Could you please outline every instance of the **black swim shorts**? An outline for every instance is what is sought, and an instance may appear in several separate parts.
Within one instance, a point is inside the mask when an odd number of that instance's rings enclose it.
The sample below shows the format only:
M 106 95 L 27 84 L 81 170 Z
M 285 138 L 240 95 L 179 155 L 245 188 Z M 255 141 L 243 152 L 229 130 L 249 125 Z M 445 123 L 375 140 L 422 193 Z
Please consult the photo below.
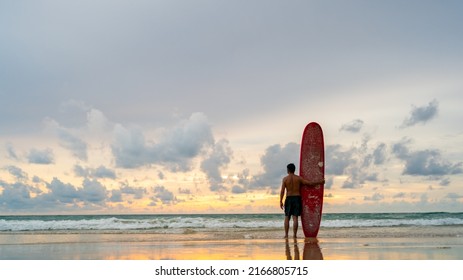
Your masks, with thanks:
M 286 196 L 284 207 L 285 205 L 285 216 L 299 216 L 301 215 L 302 207 L 302 201 L 300 196 L 288 196 L 287 198 Z

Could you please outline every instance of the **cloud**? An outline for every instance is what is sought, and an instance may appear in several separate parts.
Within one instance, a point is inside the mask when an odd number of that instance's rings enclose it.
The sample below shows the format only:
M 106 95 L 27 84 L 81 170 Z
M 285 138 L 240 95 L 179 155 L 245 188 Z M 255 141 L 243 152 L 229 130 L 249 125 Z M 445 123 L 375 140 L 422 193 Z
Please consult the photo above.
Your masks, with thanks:
M 207 147 L 213 145 L 214 141 L 211 128 L 205 115 L 201 113 L 193 113 L 189 119 L 182 121 L 172 129 L 166 131 L 165 133 L 157 143 L 146 141 L 143 132 L 139 129 L 134 128 L 128 129 L 119 124 L 115 126 L 114 137 L 114 141 L 112 145 L 112 152 L 118 167 L 129 168 L 135 168 L 151 164 L 160 164 L 172 171 L 187 171 L 191 169 L 191 161 L 196 157 Z
M 183 194 L 184 194 L 190 195 L 191 194 L 191 190 L 186 188 L 182 189 L 184 188 L 178 188 L 178 193 Z
M 99 110 L 92 108 L 87 111 L 87 127 L 88 129 L 92 134 L 101 132 L 109 130 L 109 129 L 112 125 L 104 114 Z
M 453 163 L 443 158 L 440 151 L 435 149 L 428 149 L 415 151 L 411 151 L 409 147 L 410 140 L 404 139 L 393 145 L 393 152 L 397 157 L 405 162 L 405 167 L 403 171 L 403 175 L 422 176 L 438 176 L 458 174 L 463 174 L 463 162 Z
M 172 204 L 176 202 L 177 200 L 173 193 L 168 190 L 163 186 L 158 186 L 153 188 L 154 195 L 152 198 L 153 206 L 156 205 L 156 202 L 160 201 L 164 204 Z
M 87 159 L 87 143 L 85 142 L 81 139 L 75 136 L 71 133 L 65 129 L 61 128 L 57 129 L 58 136 L 63 147 L 71 151 L 73 155 L 77 157 L 79 159 L 86 161 Z
M 76 187 L 71 184 L 64 183 L 57 178 L 53 178 L 53 179 L 48 185 L 47 183 L 47 188 L 50 192 L 45 195 L 46 200 L 53 201 L 64 204 L 75 204 L 79 197 L 78 191 Z
M 232 193 L 235 194 L 239 194 L 247 192 L 245 191 L 247 190 L 243 187 L 236 185 L 234 185 L 231 190 Z
M 145 188 L 141 187 L 132 187 L 125 184 L 120 188 L 121 193 L 123 194 L 132 195 L 134 199 L 142 199 L 147 192 Z
M 7 153 L 7 157 L 11 159 L 18 160 L 19 158 L 12 144 L 10 143 L 6 143 L 5 145 Z
M 82 202 L 86 204 L 97 204 L 104 205 L 107 198 L 108 192 L 105 186 L 104 186 L 99 182 L 95 180 L 84 179 L 83 183 L 81 188 L 78 188 L 73 185 L 68 183 L 64 183 L 57 178 L 53 178 L 53 180 L 46 186 L 49 192 L 38 198 L 48 201 L 53 202 L 60 204 L 64 204 L 68 206 L 75 206 L 79 203 Z
M 334 183 L 334 178 L 332 177 L 330 177 L 326 179 L 325 185 L 325 189 L 331 189 Z
M 325 159 L 326 165 L 325 174 L 338 176 L 347 175 L 347 179 L 342 183 L 341 187 L 347 189 L 361 188 L 365 184 L 368 182 L 376 182 L 380 181 L 377 166 L 383 164 L 387 159 L 387 145 L 383 143 L 378 143 L 374 149 L 370 148 L 368 142 L 372 139 L 367 135 L 365 135 L 360 145 L 346 148 L 338 144 L 336 145 L 328 145 L 325 150 Z
M 433 100 L 426 106 L 421 107 L 417 107 L 413 106 L 410 116 L 403 121 L 402 128 L 413 126 L 420 123 L 425 124 L 436 116 L 438 112 L 438 104 L 437 100 Z
M 79 165 L 75 165 L 73 170 L 75 175 L 78 177 L 86 177 L 90 175 L 90 169 L 86 168 L 83 168 L 83 167 Z
M 105 178 L 116 179 L 116 175 L 115 171 L 107 168 L 101 165 L 102 166 L 97 167 L 96 169 L 92 170 L 91 175 L 96 178 Z
M 26 210 L 48 211 L 85 209 L 85 207 L 93 207 L 97 206 L 101 208 L 106 206 L 110 192 L 107 191 L 106 187 L 96 180 L 85 179 L 82 183 L 82 187 L 77 187 L 71 184 L 63 182 L 57 178 L 54 178 L 49 184 L 41 180 L 39 181 L 46 186 L 46 191 L 25 183 L 19 182 L 11 184 L 0 181 L 0 186 L 4 189 L 0 195 L 0 209 L 5 211 Z M 31 193 L 35 193 L 35 196 L 31 196 Z
M 405 192 L 400 192 L 396 194 L 392 197 L 395 198 L 405 198 L 406 194 Z
M 54 157 L 53 152 L 51 149 L 39 150 L 35 149 L 31 149 L 28 155 L 27 154 L 28 161 L 29 163 L 38 164 L 43 164 L 45 165 L 54 163 Z
M 384 163 L 386 161 L 387 157 L 387 148 L 386 144 L 382 143 L 380 143 L 373 152 L 373 157 L 375 166 L 376 165 L 380 165 Z
M 142 199 L 147 193 L 146 189 L 142 187 L 131 187 L 125 183 L 124 182 L 119 189 L 111 190 L 109 200 L 112 202 L 123 202 L 123 196 L 128 195 L 132 196 L 134 200 L 135 199 Z
M 53 118 L 47 116 L 44 120 L 45 127 L 58 137 L 60 145 L 71 152 L 72 155 L 83 161 L 87 161 L 88 157 L 88 145 L 84 138 L 94 139 L 110 132 L 111 124 L 102 112 L 87 105 L 83 102 L 72 100 L 62 103 L 60 107 L 60 113 Z
M 115 203 L 119 202 L 123 202 L 122 195 L 122 193 L 120 189 L 116 189 L 118 190 L 111 190 L 109 200 L 111 202 L 115 202 Z
M 449 178 L 445 178 L 443 179 L 439 182 L 440 187 L 441 186 L 449 186 L 451 182 Z
M 110 179 L 116 179 L 116 175 L 115 171 L 106 167 L 102 165 L 96 168 L 83 168 L 83 167 L 79 165 L 75 165 L 74 168 L 74 172 L 76 176 L 81 177 L 89 177 L 101 179 L 107 178 Z
M 348 167 L 356 162 L 355 157 L 356 150 L 352 148 L 344 152 L 341 145 L 337 144 L 338 145 L 330 145 L 326 146 L 325 151 L 325 158 L 326 166 L 325 173 L 332 175 L 343 175 Z
M 383 195 L 379 193 L 375 193 L 371 196 L 365 196 L 364 199 L 366 201 L 380 201 L 384 199 L 384 195 Z
M 219 191 L 226 190 L 222 183 L 222 178 L 220 168 L 224 167 L 230 162 L 232 154 L 233 154 L 228 141 L 224 139 L 222 139 L 215 144 L 213 148 L 211 153 L 202 161 L 200 166 L 201 170 L 205 173 L 208 179 L 210 186 L 210 191 Z
M 57 119 L 62 126 L 69 128 L 80 128 L 85 126 L 87 122 L 87 114 L 91 107 L 84 102 L 79 100 L 71 99 L 61 103 L 59 107 L 59 111 L 57 115 L 55 115 L 54 119 Z
M 446 198 L 453 201 L 456 201 L 462 198 L 463 198 L 463 195 L 462 195 L 455 193 L 449 193 L 444 197 Z
M 78 192 L 79 195 L 78 198 L 81 201 L 87 202 L 95 204 L 102 204 L 106 201 L 107 195 L 107 191 L 106 187 L 96 180 L 84 179 L 82 186 L 82 190 L 81 188 Z
M 4 189 L 0 195 L 0 209 L 4 209 L 6 210 L 13 211 L 19 209 L 28 209 L 34 206 L 32 202 L 30 192 L 33 187 L 27 185 L 19 182 L 12 184 L 10 184 L 0 181 L 0 186 Z
M 266 188 L 277 189 L 281 187 L 281 182 L 283 177 L 286 176 L 286 168 L 287 164 L 291 163 L 295 163 L 297 167 L 299 161 L 300 145 L 295 143 L 288 143 L 283 148 L 280 144 L 273 145 L 267 148 L 264 155 L 261 158 L 261 164 L 264 170 L 265 171 L 261 174 L 254 176 L 251 181 L 249 187 L 252 189 L 259 189 Z
M 6 170 L 18 180 L 21 181 L 27 180 L 28 178 L 28 174 L 22 170 L 22 169 L 15 166 L 8 166 L 4 168 Z
M 358 133 L 362 128 L 364 124 L 363 120 L 357 119 L 355 120 L 354 120 L 349 123 L 343 124 L 340 129 L 340 131 L 345 131 L 354 133 Z

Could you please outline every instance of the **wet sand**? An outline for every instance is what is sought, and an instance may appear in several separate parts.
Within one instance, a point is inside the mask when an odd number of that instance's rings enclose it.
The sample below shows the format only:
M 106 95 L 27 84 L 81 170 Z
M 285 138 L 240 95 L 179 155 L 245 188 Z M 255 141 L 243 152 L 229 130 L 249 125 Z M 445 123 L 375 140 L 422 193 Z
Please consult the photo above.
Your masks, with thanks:
M 24 260 L 74 260 L 78 259 L 93 260 L 267 260 L 309 259 L 323 260 L 463 260 L 463 237 L 460 227 L 438 227 L 422 229 L 411 228 L 386 231 L 374 228 L 339 229 L 320 232 L 318 239 L 291 238 L 286 240 L 280 237 L 281 231 L 273 230 L 228 230 L 211 232 L 186 230 L 180 233 L 169 234 L 152 232 L 138 233 L 119 233 L 113 232 L 97 233 L 93 232 L 79 233 L 54 232 L 30 233 L 0 233 L 0 259 L 7 260 L 19 259 Z

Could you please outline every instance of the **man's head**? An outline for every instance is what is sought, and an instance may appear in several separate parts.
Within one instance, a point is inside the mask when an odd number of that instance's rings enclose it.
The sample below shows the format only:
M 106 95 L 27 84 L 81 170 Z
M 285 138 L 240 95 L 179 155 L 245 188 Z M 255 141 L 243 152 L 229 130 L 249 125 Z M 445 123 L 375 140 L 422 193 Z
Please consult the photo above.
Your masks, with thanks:
M 291 163 L 287 165 L 287 172 L 290 173 L 295 173 L 296 167 L 293 163 Z

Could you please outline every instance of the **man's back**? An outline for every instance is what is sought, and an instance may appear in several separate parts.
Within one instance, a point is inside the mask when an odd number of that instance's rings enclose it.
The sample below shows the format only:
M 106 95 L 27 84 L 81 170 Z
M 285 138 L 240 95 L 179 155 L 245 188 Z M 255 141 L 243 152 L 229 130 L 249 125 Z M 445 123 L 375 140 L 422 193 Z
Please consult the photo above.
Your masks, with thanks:
M 294 174 L 290 174 L 284 178 L 283 181 L 284 188 L 286 189 L 286 196 L 300 196 L 300 187 L 303 183 L 303 179 L 301 177 Z

